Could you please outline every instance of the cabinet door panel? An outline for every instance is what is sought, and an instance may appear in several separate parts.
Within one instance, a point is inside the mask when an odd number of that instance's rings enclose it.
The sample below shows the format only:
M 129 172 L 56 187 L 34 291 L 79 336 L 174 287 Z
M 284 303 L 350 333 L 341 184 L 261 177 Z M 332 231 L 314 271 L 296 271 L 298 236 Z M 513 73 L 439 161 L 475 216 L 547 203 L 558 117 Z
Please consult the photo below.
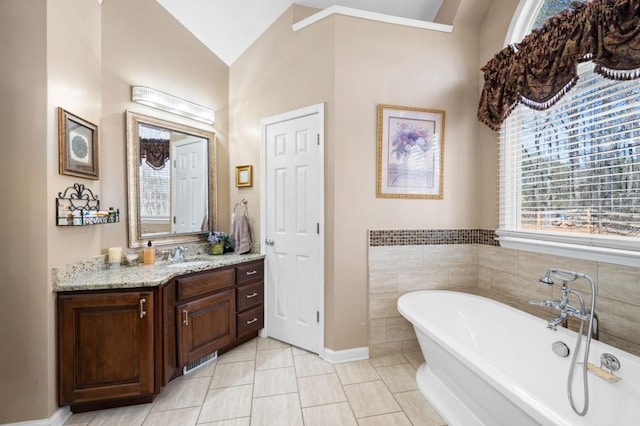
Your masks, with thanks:
M 153 394 L 154 390 L 154 296 L 152 292 L 131 292 L 129 293 L 102 293 L 58 296 L 59 370 L 59 401 L 61 405 Z
M 176 307 L 176 313 L 179 347 L 178 355 L 180 368 L 231 343 L 235 337 L 235 293 L 233 289 L 205 297 L 194 301 L 182 304 Z

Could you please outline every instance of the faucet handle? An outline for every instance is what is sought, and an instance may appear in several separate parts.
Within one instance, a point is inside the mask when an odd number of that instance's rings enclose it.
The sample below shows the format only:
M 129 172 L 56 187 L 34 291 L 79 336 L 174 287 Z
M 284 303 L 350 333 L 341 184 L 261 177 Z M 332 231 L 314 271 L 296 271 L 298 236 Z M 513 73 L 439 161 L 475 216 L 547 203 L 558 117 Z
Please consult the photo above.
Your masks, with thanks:
M 544 301 L 529 301 L 528 303 L 531 305 L 539 306 L 544 307 L 552 306 L 552 301 L 548 300 Z
M 547 328 L 551 330 L 557 330 L 557 326 L 567 320 L 567 313 L 563 311 L 564 312 L 561 312 L 559 316 L 553 319 L 548 322 Z

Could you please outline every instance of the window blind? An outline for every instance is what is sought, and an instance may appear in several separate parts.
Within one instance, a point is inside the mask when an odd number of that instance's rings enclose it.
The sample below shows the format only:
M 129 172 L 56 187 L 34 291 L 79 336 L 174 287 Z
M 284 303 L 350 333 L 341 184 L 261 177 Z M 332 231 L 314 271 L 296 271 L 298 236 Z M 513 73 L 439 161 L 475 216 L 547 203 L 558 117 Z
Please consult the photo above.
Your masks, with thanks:
M 551 108 L 540 111 L 521 105 L 516 107 L 504 124 L 500 134 L 499 187 L 499 220 L 501 229 L 551 233 L 557 232 L 590 235 L 625 237 L 640 237 L 640 80 L 618 81 L 609 80 L 593 72 L 593 63 L 579 65 L 579 80 L 569 93 Z

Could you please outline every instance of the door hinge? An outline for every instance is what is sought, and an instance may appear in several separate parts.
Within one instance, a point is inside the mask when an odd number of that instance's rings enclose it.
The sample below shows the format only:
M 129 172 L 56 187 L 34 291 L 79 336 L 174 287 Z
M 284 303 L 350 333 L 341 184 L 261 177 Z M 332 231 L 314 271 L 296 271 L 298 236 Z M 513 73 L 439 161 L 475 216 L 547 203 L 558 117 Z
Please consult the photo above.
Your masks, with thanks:
M 173 216 L 173 224 L 176 224 L 176 216 Z
M 317 223 L 317 234 L 320 234 L 320 230 L 319 223 Z
M 317 311 L 317 323 L 319 323 L 320 318 L 319 311 Z
M 320 136 L 321 135 L 317 134 L 317 144 L 319 147 L 320 143 Z

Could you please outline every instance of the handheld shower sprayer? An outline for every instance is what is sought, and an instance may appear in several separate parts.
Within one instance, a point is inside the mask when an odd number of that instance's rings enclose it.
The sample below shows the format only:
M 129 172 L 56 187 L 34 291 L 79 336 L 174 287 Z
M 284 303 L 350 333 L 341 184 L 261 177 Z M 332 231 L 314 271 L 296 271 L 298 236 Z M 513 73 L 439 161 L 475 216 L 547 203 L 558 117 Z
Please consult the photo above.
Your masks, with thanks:
M 544 276 L 538 281 L 551 287 L 554 283 L 552 276 L 562 281 L 566 286 L 566 283 L 575 281 L 581 278 L 587 278 L 587 276 L 583 274 L 565 270 L 559 269 L 553 269 L 547 270 Z
M 554 282 L 550 275 L 550 270 L 548 270 L 544 276 L 545 277 L 540 278 L 539 281 L 539 282 L 549 286 L 551 286 L 555 283 Z

